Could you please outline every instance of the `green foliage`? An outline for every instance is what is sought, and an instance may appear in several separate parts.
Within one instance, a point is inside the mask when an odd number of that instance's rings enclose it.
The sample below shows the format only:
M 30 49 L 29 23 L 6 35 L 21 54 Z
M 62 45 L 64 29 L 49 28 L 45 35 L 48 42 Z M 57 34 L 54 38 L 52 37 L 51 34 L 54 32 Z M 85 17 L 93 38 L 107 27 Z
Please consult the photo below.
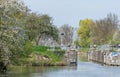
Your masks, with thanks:
M 24 5 L 25 4 L 21 2 L 23 1 L 13 0 L 4 0 L 3 2 L 3 0 L 0 2 L 1 4 L 0 11 L 1 9 L 0 13 L 1 17 L 0 15 L 1 19 L 0 22 L 0 26 L 4 26 L 2 25 L 9 26 L 22 26 L 23 25 L 25 21 L 22 19 L 25 19 L 25 13 L 26 9 Z
M 118 21 L 119 23 L 117 15 L 113 14 L 109 13 L 111 14 L 106 15 L 108 16 L 102 19 L 98 20 L 97 19 L 94 23 L 93 21 L 89 19 L 81 20 L 80 23 L 80 27 L 78 31 L 79 41 L 81 46 L 83 47 L 87 46 L 88 48 L 90 44 L 103 44 L 110 43 L 112 41 L 119 41 L 119 33 L 118 28 L 119 26 Z
M 27 41 L 24 47 L 24 54 L 27 58 L 33 51 L 33 46 L 31 42 L 32 41 Z
M 45 55 L 49 57 L 49 58 L 53 60 L 51 62 L 55 63 L 63 60 L 65 52 L 66 51 L 60 50 L 56 50 L 52 52 L 52 51 L 38 52 L 41 53 L 43 55 Z
M 5 62 L 5 63 L 9 62 L 14 63 L 12 62 L 19 61 L 19 60 L 21 59 L 18 59 L 23 57 L 24 49 L 24 45 L 27 39 L 26 35 L 24 30 L 18 27 L 14 28 L 13 27 L 9 28 L 4 26 L 5 27 L 0 27 L 0 50 L 1 48 L 0 53 L 0 61 Z
M 54 26 L 53 26 L 52 22 L 52 18 L 47 15 L 40 15 L 35 13 L 32 13 L 28 14 L 26 21 L 26 25 L 25 28 L 27 31 L 28 36 L 29 34 L 29 39 L 31 40 L 35 40 L 36 44 L 37 45 L 38 45 L 38 41 L 39 43 L 41 37 L 44 36 L 54 37 L 52 38 L 55 40 L 59 39 L 58 38 L 58 31 L 56 27 Z
M 78 30 L 78 34 L 80 41 L 80 45 L 83 47 L 88 47 L 90 44 L 90 28 L 93 22 L 91 19 L 84 19 L 86 20 L 81 20 L 80 23 L 80 28 Z
M 30 55 L 33 51 L 33 43 L 30 42 L 32 41 L 36 41 L 37 44 L 41 37 L 41 36 L 46 35 L 52 37 L 56 39 L 58 39 L 58 31 L 56 27 L 54 25 L 53 27 L 52 18 L 47 15 L 42 15 L 34 13 L 30 13 L 29 10 L 24 4 L 21 0 L 0 0 L 0 33 L 0 62 L 4 61 L 4 63 L 10 62 L 12 64 L 20 64 L 25 61 L 24 59 Z M 43 46 L 40 50 L 42 51 L 46 50 Z M 37 49 L 36 47 L 35 49 Z M 8 62 L 5 62 L 6 61 Z
M 79 39 L 76 39 L 74 42 L 74 44 L 78 47 L 80 47 Z
M 115 40 L 111 41 L 111 44 L 114 45 L 120 44 L 120 40 Z
M 119 37 L 115 37 L 119 34 L 117 33 L 115 34 L 116 31 L 118 31 L 118 25 L 119 27 L 118 21 L 119 23 L 117 15 L 113 14 L 109 13 L 111 14 L 106 15 L 108 16 L 100 20 L 95 21 L 94 24 L 91 25 L 93 25 L 91 29 L 91 42 L 97 44 L 103 44 L 110 43 L 110 41 L 118 38 Z
M 52 26 L 49 33 L 50 33 L 50 34 L 53 38 L 53 40 L 58 41 L 59 37 L 59 33 L 57 32 L 59 32 L 57 28 L 58 27 Z
M 64 50 L 59 50 L 59 47 L 58 47 L 53 51 L 46 50 L 51 47 L 41 46 L 35 46 L 33 47 L 34 53 L 39 53 L 44 56 L 46 56 L 51 59 L 51 63 L 55 64 L 55 63 L 63 60 L 65 52 Z

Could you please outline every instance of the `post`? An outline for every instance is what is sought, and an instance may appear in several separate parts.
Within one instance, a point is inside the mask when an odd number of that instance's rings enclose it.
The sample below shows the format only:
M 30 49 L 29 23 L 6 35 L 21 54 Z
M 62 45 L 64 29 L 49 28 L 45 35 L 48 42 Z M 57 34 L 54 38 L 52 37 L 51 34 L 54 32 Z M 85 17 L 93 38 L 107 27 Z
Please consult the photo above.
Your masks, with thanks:
M 61 48 L 63 44 L 63 39 L 64 33 L 59 34 L 61 35 Z

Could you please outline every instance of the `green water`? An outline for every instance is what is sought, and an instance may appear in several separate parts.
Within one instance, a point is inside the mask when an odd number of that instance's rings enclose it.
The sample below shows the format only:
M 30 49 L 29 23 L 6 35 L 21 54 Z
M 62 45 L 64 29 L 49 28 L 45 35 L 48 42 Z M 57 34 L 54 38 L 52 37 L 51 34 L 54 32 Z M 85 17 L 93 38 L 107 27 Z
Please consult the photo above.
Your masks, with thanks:
M 62 67 L 58 66 L 44 67 L 12 67 L 10 71 L 7 72 L 7 77 L 120 77 L 120 67 L 114 66 L 105 66 L 91 62 L 83 62 L 79 60 L 78 62 L 78 66 L 66 66 Z

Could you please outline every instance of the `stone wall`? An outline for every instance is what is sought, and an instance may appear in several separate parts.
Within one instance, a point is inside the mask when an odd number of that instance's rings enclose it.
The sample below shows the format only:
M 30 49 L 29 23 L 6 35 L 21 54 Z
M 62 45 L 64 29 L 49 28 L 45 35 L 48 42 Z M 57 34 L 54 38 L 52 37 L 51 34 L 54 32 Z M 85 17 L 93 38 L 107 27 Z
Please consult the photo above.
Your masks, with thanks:
M 75 50 L 70 50 L 72 49 L 68 50 L 67 50 L 65 54 L 65 60 L 68 66 L 69 65 L 77 65 L 77 51 Z
M 120 65 L 120 52 L 112 52 L 109 50 L 98 50 L 92 49 L 94 50 L 90 50 L 88 53 L 88 58 L 89 60 L 97 62 L 108 65 L 116 65 L 114 66 Z

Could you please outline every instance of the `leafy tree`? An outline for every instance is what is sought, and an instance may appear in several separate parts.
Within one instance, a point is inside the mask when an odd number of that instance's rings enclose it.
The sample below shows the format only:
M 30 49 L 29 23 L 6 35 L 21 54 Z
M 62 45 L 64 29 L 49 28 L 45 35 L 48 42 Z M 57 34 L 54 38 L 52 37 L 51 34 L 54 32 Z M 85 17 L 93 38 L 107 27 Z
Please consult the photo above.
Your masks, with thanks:
M 80 22 L 80 26 L 78 30 L 78 34 L 80 41 L 79 41 L 81 46 L 84 47 L 88 47 L 90 44 L 91 37 L 90 36 L 90 29 L 93 22 L 91 19 L 84 19 L 86 20 L 81 20 Z
M 57 28 L 53 25 L 52 20 L 52 18 L 47 15 L 41 15 L 34 13 L 30 13 L 29 10 L 24 4 L 21 0 L 0 0 L 0 64 L 3 63 L 5 67 L 8 63 L 15 64 L 22 61 L 23 59 L 24 58 L 29 56 L 29 55 L 32 51 L 32 45 L 31 41 L 34 40 L 36 41 L 36 44 L 37 46 L 40 39 L 44 34 L 53 37 L 56 41 L 58 38 L 58 32 Z M 0 72 L 2 69 L 0 65 L 0 67 Z
M 26 7 L 24 5 L 24 3 L 23 3 L 19 0 L 20 1 L 16 0 L 1 0 L 1 6 L 0 11 L 1 9 L 0 13 L 1 17 L 0 15 L 1 18 L 0 25 L 11 26 L 22 26 L 23 25 L 25 21 L 23 20 L 25 17 Z
M 12 63 L 12 64 L 21 60 L 22 58 L 23 60 L 23 58 L 26 53 L 24 50 L 24 46 L 26 42 L 27 36 L 25 30 L 21 27 L 23 26 L 25 21 L 23 20 L 25 16 L 25 13 L 26 9 L 23 3 L 21 2 L 23 1 L 18 0 L 20 1 L 16 0 L 0 0 L 1 5 L 0 6 L 0 11 L 1 9 L 0 14 L 0 63 L 4 65 L 5 66 L 7 66 L 8 63 Z M 0 66 L 0 70 L 0 71 L 4 69 L 1 68 L 3 66 Z
M 24 50 L 24 46 L 25 42 L 27 39 L 26 35 L 24 30 L 18 27 L 14 28 L 10 27 L 10 28 L 3 26 L 5 27 L 0 27 L 0 50 L 1 48 L 0 53 L 0 62 L 3 62 L 6 66 L 10 61 L 10 63 L 14 63 L 15 61 L 19 61 L 19 59 L 21 59 L 23 55 Z
M 29 37 L 30 40 L 35 40 L 36 45 L 40 45 L 39 44 L 40 39 L 43 35 L 46 36 L 44 35 L 51 36 L 56 40 L 58 39 L 58 31 L 56 27 L 54 26 L 53 26 L 51 17 L 50 17 L 47 15 L 41 15 L 34 13 L 28 15 L 26 24 L 25 29 L 27 30 Z

